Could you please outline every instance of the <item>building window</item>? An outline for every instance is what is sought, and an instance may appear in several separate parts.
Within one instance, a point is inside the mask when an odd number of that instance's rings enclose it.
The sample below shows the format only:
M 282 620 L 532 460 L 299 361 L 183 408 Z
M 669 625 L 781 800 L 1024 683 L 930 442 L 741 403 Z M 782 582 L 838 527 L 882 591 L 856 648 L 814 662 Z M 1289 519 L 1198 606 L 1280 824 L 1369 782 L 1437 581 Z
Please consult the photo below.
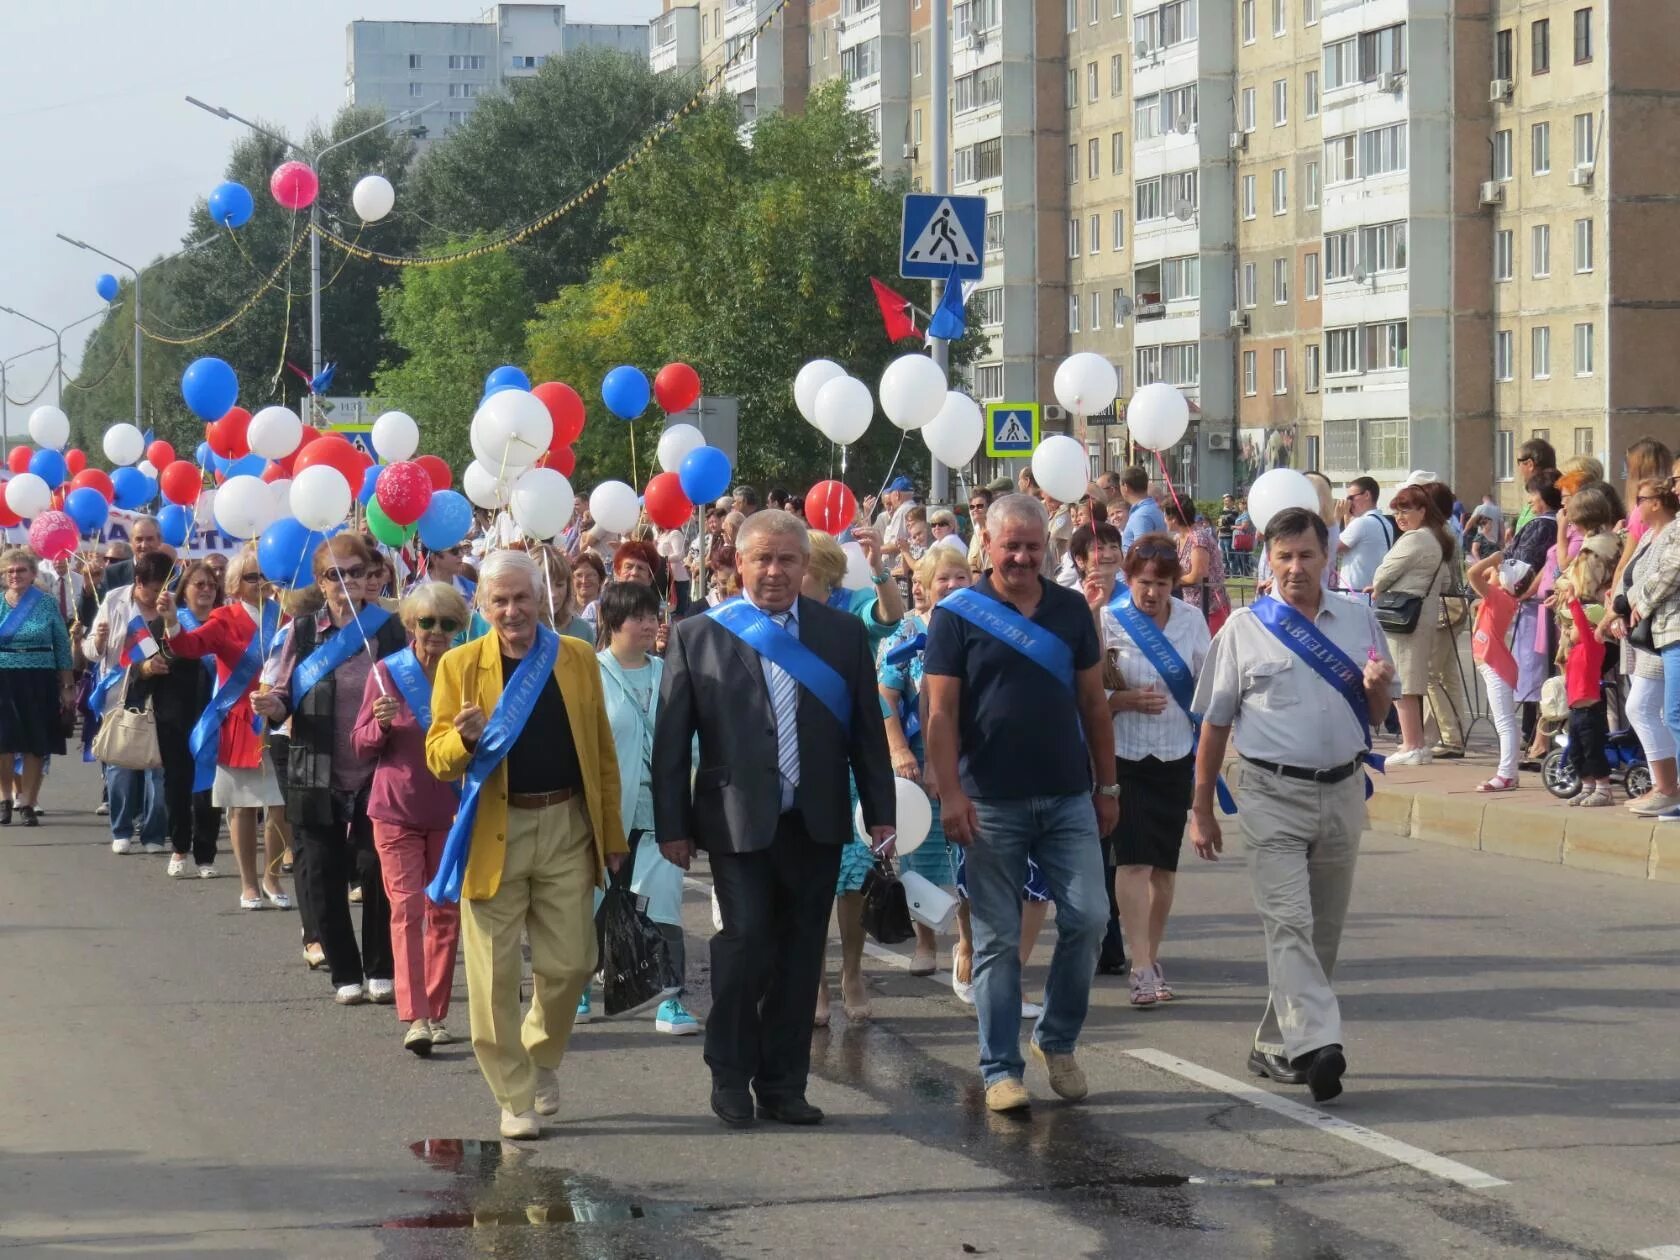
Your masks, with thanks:
M 923 73 L 923 46 L 921 40 L 916 40 L 911 43 L 912 59 L 912 72 L 914 77 L 921 77 Z
M 1357 81 L 1358 75 L 1358 52 L 1356 39 L 1349 38 L 1324 45 L 1324 90 L 1333 90 Z
M 1581 456 L 1592 456 L 1594 452 L 1594 430 L 1590 427 L 1578 427 L 1573 430 L 1573 454 Z
M 1160 98 L 1158 94 L 1151 94 L 1136 98 L 1134 109 L 1134 138 L 1140 142 L 1160 135 Z
M 986 218 L 985 235 L 985 249 L 987 253 L 997 253 L 1002 251 L 1004 242 L 1004 214 L 1000 211 L 988 213 Z
M 1494 280 L 1503 282 L 1511 280 L 1513 275 L 1513 231 L 1509 229 L 1498 230 L 1495 235 Z
M 1112 292 L 1112 309 L 1113 315 L 1112 324 L 1117 329 L 1121 327 L 1125 318 L 1128 299 L 1124 288 L 1115 288 Z
M 1347 470 L 1350 474 L 1363 472 L 1365 466 L 1361 463 L 1359 445 L 1359 422 L 1355 420 L 1325 421 L 1324 426 L 1324 457 L 1326 469 Z
M 1273 395 L 1282 395 L 1288 393 L 1288 351 L 1284 348 L 1275 348 L 1272 353 Z
M 1090 214 L 1088 225 L 1088 240 L 1089 254 L 1094 256 L 1100 252 L 1100 228 L 1101 218 L 1100 214 Z
M 1576 377 L 1584 377 L 1594 375 L 1594 324 L 1587 322 L 1574 325 L 1574 368 Z
M 1332 185 L 1353 181 L 1358 177 L 1357 156 L 1357 137 L 1352 134 L 1328 138 L 1324 143 L 1326 183 Z
M 913 111 L 912 128 L 912 142 L 918 146 L 923 142 L 923 111 L 919 108 Z
M 1165 131 L 1188 133 L 1199 121 L 1199 112 L 1197 88 L 1194 83 L 1166 91 L 1162 97 L 1161 129 Z
M 1590 7 L 1575 10 L 1573 16 L 1573 27 L 1574 59 L 1576 65 L 1591 61 L 1593 53 L 1592 48 L 1592 11 Z
M 1271 174 L 1272 180 L 1272 213 L 1276 216 L 1286 215 L 1288 208 L 1288 170 L 1281 167 L 1273 170 Z
M 1272 0 L 1272 33 L 1274 38 L 1283 36 L 1286 32 L 1286 21 L 1285 8 L 1286 0 Z
M 1512 133 L 1509 128 L 1496 132 L 1493 138 L 1492 155 L 1492 179 L 1499 181 L 1509 181 L 1513 175 L 1512 146 Z
M 1549 123 L 1536 123 L 1531 130 L 1531 149 L 1532 173 L 1536 175 L 1548 173 L 1551 169 L 1550 156 Z
M 1088 7 L 1088 24 L 1095 25 L 1099 23 L 1101 15 L 1101 0 L 1089 0 Z
M 1087 100 L 1093 103 L 1098 101 L 1100 96 L 1100 85 L 1099 62 L 1093 61 L 1087 64 Z
M 1161 180 L 1156 178 L 1135 183 L 1134 188 L 1134 212 L 1136 222 L 1141 223 L 1156 220 L 1162 218 L 1161 187 Z
M 1513 379 L 1514 369 L 1514 333 L 1508 329 L 1496 332 L 1494 366 L 1494 376 L 1497 381 L 1509 381 Z
M 1243 264 L 1242 279 L 1242 303 L 1244 308 L 1251 309 L 1257 306 L 1257 265 L 1251 262 Z
M 1378 469 L 1405 469 L 1412 463 L 1409 448 L 1409 421 L 1405 419 L 1367 420 L 1363 422 L 1363 459 L 1366 467 Z
M 1574 133 L 1573 142 L 1574 166 L 1592 165 L 1595 161 L 1596 143 L 1595 117 L 1592 113 L 1574 115 Z
M 1113 55 L 1110 61 L 1110 96 L 1120 96 L 1123 91 L 1123 55 Z
M 1316 251 L 1305 255 L 1303 260 L 1304 278 L 1304 300 L 1317 300 L 1320 295 L 1320 256 Z
M 1112 132 L 1111 143 L 1111 171 L 1115 174 L 1120 174 L 1124 169 L 1124 139 L 1123 132 Z
M 1306 191 L 1304 201 L 1306 208 L 1311 209 L 1317 209 L 1320 204 L 1320 163 L 1316 160 L 1306 162 L 1304 170 Z
M 1069 183 L 1078 182 L 1079 176 L 1079 154 L 1077 144 L 1068 144 L 1066 160 L 1067 166 L 1067 178 Z
M 1004 289 L 1000 286 L 980 289 L 973 294 L 973 304 L 979 314 L 983 326 L 995 326 L 1004 323 Z
M 1124 0 L 1113 0 L 1111 17 L 1120 18 L 1124 16 Z
M 1308 26 L 1315 25 L 1319 22 L 1319 0 L 1303 0 L 1303 23 Z
M 1513 31 L 1507 27 L 1496 32 L 1494 48 L 1494 78 L 1508 81 L 1514 78 Z
M 1077 31 L 1078 19 L 1077 13 L 1078 5 L 1078 0 L 1066 0 L 1066 27 L 1068 34 Z
M 1308 393 L 1319 393 L 1321 376 L 1321 347 L 1317 344 L 1309 344 L 1304 349 L 1304 390 Z
M 1538 326 L 1531 329 L 1531 378 L 1538 380 L 1550 379 L 1550 330 L 1548 326 Z
M 423 58 L 421 54 L 415 53 L 408 54 L 408 69 L 414 70 L 423 68 Z
M 1393 321 L 1366 325 L 1327 329 L 1325 333 L 1326 359 L 1326 374 L 1331 376 L 1360 374 L 1365 372 L 1403 369 L 1409 366 L 1408 324 L 1404 321 Z
M 1242 176 L 1242 217 L 1246 220 L 1251 220 L 1257 217 L 1257 177 L 1252 174 Z
M 1253 132 L 1257 126 L 1257 90 L 1252 87 L 1242 89 L 1241 97 L 1241 129 L 1248 132 Z
M 1550 276 L 1550 232 L 1549 225 L 1542 224 L 1533 226 L 1531 235 L 1532 277 L 1543 278 Z
M 1198 255 L 1188 255 L 1182 257 L 1165 259 L 1160 263 L 1158 288 L 1159 292 L 1152 300 L 1171 302 L 1197 299 L 1199 294 L 1200 259 Z M 1147 273 L 1139 273 L 1145 278 L 1135 282 L 1140 291 L 1147 282 Z
M 1078 293 L 1070 294 L 1069 317 L 1069 331 L 1073 333 L 1081 332 L 1081 299 Z
M 981 399 L 994 401 L 1002 399 L 1004 383 L 1004 370 L 1002 364 L 984 364 L 976 366 L 974 376 L 975 388 Z
M 1407 170 L 1407 123 L 1398 123 L 1360 132 L 1360 174 L 1365 177 Z
M 1594 270 L 1593 221 L 1589 218 L 1575 220 L 1574 241 L 1574 268 L 1577 273 L 1588 273 Z
M 450 70 L 481 70 L 485 68 L 485 59 L 484 55 L 449 54 L 447 65 Z
M 1278 305 L 1286 305 L 1289 300 L 1289 288 L 1290 260 L 1286 257 L 1281 257 L 1273 260 L 1273 275 L 1274 303 Z
M 1078 104 L 1078 78 L 1076 69 L 1068 69 L 1066 79 L 1066 105 L 1070 110 Z
M 1256 23 L 1255 0 L 1240 0 L 1241 22 L 1241 36 L 1243 44 L 1249 44 L 1256 41 Z
M 1125 210 L 1114 210 L 1112 217 L 1112 250 L 1118 252 L 1123 249 L 1124 241 Z
M 410 82 L 408 86 L 409 88 L 409 97 L 412 99 L 420 98 L 423 94 L 423 89 L 422 84 L 415 82 Z
M 1509 430 L 1498 430 L 1496 434 L 1495 464 L 1494 473 L 1495 479 L 1504 482 L 1513 481 L 1515 474 L 1515 448 L 1514 433 Z
M 1288 80 L 1274 80 L 1273 89 L 1273 126 L 1285 126 L 1288 121 Z
M 1361 267 L 1368 276 L 1379 273 L 1404 271 L 1407 267 L 1407 222 L 1402 220 L 1370 227 L 1344 230 L 1327 234 L 1325 238 L 1325 279 L 1331 281 L 1354 277 Z
M 1078 258 L 1081 253 L 1081 242 L 1082 222 L 1077 216 L 1068 220 L 1068 258 Z
M 1310 119 L 1318 116 L 1320 112 L 1320 72 L 1316 69 L 1312 69 L 1305 72 L 1304 89 L 1304 112 L 1306 117 Z
M 1101 331 L 1100 313 L 1101 307 L 1099 293 L 1094 290 L 1090 292 L 1088 305 L 1089 313 L 1089 327 L 1092 332 Z
M 1403 22 L 1365 33 L 1358 36 L 1359 76 L 1362 82 L 1372 82 L 1384 74 L 1404 72 L 1407 68 L 1406 53 L 1406 28 Z
M 1531 75 L 1541 75 L 1549 72 L 1550 55 L 1549 44 L 1549 19 L 1538 19 L 1531 24 Z
M 1091 138 L 1087 144 L 1087 178 L 1096 179 L 1100 174 L 1100 138 Z
M 1257 353 L 1251 350 L 1242 352 L 1242 368 L 1243 390 L 1244 395 L 1251 397 L 1257 395 Z

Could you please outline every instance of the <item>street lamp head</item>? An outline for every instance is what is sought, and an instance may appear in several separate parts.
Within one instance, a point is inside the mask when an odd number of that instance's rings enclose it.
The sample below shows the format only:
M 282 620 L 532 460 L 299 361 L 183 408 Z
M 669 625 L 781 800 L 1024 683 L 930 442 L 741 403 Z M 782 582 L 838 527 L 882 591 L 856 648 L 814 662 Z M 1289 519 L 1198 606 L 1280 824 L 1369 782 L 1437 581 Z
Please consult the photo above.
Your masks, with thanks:
M 57 238 L 80 249 L 87 250 L 91 248 L 86 242 L 69 237 L 62 233 L 56 233 Z

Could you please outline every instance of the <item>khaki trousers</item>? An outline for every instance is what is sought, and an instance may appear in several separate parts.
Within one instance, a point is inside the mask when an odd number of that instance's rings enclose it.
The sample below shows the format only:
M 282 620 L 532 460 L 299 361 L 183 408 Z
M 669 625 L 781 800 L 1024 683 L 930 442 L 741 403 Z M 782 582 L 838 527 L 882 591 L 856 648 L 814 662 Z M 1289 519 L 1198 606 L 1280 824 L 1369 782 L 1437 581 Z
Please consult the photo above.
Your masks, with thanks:
M 1269 988 L 1268 1004 L 1255 1036 L 1256 1049 L 1293 1059 L 1323 1046 L 1343 1043 L 1339 1006 L 1331 982 L 1351 893 L 1361 834 L 1365 826 L 1364 775 L 1357 772 L 1335 785 L 1287 778 L 1241 762 L 1237 777 L 1238 821 L 1249 851 L 1249 868 L 1254 898 L 1265 932 Z
M 462 901 L 462 922 L 472 1043 L 480 1069 L 499 1105 L 513 1113 L 532 1110 L 536 1068 L 558 1068 L 571 1035 L 578 1001 L 598 964 L 592 904 L 598 875 L 595 842 L 582 796 L 539 810 L 509 809 L 503 872 L 497 894 L 487 899 Z M 527 1015 L 520 1020 L 521 933 L 530 939 L 534 997 Z
M 1428 676 L 1427 699 L 1436 721 L 1440 744 L 1459 749 L 1465 748 L 1465 685 L 1457 659 L 1458 640 L 1455 630 L 1464 617 L 1464 601 L 1448 597 L 1443 600 L 1443 612 L 1451 621 L 1451 625 L 1438 625 L 1431 630 L 1432 638 Z M 1424 627 L 1420 626 L 1417 632 L 1422 634 Z

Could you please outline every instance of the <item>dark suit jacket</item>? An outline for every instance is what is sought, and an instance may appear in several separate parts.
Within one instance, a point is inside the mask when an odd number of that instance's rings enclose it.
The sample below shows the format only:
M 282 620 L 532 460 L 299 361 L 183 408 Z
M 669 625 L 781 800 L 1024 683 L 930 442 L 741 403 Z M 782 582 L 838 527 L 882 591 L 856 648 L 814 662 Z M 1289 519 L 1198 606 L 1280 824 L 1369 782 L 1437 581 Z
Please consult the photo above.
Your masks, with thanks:
M 652 755 L 652 786 L 656 834 L 661 840 L 691 838 L 702 850 L 743 854 L 769 848 L 776 832 L 781 793 L 776 728 L 760 656 L 711 617 L 699 615 L 674 625 L 667 652 Z M 896 796 L 867 631 L 858 619 L 801 596 L 798 607 L 800 641 L 842 676 L 853 700 L 850 742 L 831 713 L 801 686 L 798 692 L 800 779 L 794 798 L 813 840 L 839 845 L 854 837 L 847 769 L 855 776 L 867 825 L 894 825 Z M 692 740 L 699 733 L 699 764 L 690 787 Z

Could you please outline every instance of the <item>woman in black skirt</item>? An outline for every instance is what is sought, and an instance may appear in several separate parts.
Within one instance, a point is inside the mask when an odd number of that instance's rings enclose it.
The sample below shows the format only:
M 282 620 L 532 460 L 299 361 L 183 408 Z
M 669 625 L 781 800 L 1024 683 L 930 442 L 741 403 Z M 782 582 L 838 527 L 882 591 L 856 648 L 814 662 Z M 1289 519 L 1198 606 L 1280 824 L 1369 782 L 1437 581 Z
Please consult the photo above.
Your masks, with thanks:
M 74 692 L 68 632 L 58 607 L 35 586 L 39 560 L 34 553 L 24 548 L 12 548 L 0 553 L 0 576 L 3 580 L 3 594 L 0 598 L 0 825 L 11 824 L 15 798 L 24 826 L 38 826 L 36 806 L 45 756 L 65 754 L 63 715 L 73 710 Z M 15 773 L 14 760 L 21 757 L 22 775 Z
M 210 787 L 194 791 L 197 769 L 190 746 L 191 735 L 217 688 L 217 667 L 214 658 L 200 659 L 174 655 L 161 616 L 149 626 L 154 637 L 163 647 L 164 669 L 155 669 L 151 685 L 164 780 L 172 852 L 166 872 L 170 879 L 190 877 L 189 858 L 199 878 L 216 878 L 214 863 L 222 812 L 213 805 Z M 202 560 L 188 563 L 175 591 L 182 625 L 201 626 L 221 602 L 221 581 L 213 567 Z M 213 736 L 212 741 L 219 751 L 219 738 Z

